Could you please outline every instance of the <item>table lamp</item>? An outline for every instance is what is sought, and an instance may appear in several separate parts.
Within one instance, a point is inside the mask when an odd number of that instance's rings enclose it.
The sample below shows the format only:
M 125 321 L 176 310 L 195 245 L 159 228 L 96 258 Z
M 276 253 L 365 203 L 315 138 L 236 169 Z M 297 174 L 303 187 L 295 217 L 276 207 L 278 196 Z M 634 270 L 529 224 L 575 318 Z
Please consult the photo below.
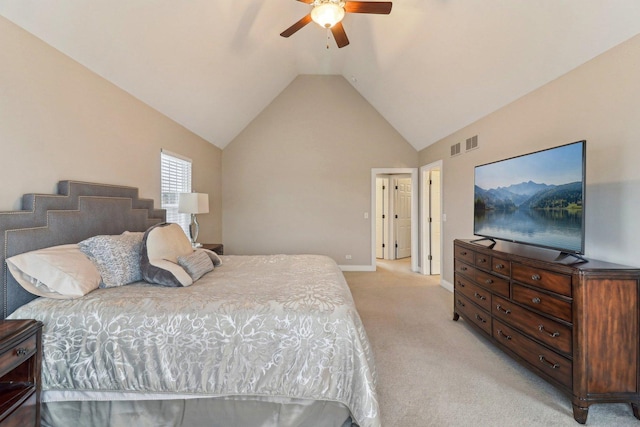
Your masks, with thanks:
M 209 211 L 209 205 L 208 194 L 204 193 L 181 193 L 179 196 L 179 204 L 178 211 L 181 213 L 186 213 L 191 214 L 191 222 L 189 228 L 191 242 L 193 247 L 200 247 L 201 243 L 196 243 L 199 231 L 199 225 L 197 221 L 196 215 L 210 212 Z

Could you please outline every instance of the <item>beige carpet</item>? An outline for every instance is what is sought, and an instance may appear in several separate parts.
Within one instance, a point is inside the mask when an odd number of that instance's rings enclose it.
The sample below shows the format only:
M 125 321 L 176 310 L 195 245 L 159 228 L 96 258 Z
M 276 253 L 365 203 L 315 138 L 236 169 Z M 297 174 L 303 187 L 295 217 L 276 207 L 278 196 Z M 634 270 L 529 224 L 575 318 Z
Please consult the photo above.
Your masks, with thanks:
M 573 419 L 569 398 L 512 360 L 472 330 L 462 319 L 457 322 L 452 321 L 453 295 L 439 285 L 440 276 L 425 276 L 410 272 L 409 260 L 379 262 L 377 272 L 344 272 L 374 350 L 378 374 L 378 393 L 384 427 L 463 426 L 566 426 L 575 427 L 579 425 Z M 628 404 L 597 404 L 591 406 L 586 426 L 640 426 Z

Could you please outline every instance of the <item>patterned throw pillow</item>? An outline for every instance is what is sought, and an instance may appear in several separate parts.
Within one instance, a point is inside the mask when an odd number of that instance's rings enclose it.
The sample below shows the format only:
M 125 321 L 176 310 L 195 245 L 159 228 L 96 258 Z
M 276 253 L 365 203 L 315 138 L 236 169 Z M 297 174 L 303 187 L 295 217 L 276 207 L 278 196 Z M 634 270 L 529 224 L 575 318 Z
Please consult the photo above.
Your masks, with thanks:
M 94 263 L 102 278 L 100 285 L 101 288 L 107 288 L 121 286 L 142 280 L 140 261 L 143 232 L 126 232 L 120 235 L 101 235 L 92 237 L 81 242 L 78 245 L 81 251 Z
M 177 259 L 179 265 L 182 266 L 191 277 L 194 282 L 210 271 L 214 270 L 214 264 L 208 254 L 203 251 L 195 250 L 191 254 L 184 256 L 179 256 Z

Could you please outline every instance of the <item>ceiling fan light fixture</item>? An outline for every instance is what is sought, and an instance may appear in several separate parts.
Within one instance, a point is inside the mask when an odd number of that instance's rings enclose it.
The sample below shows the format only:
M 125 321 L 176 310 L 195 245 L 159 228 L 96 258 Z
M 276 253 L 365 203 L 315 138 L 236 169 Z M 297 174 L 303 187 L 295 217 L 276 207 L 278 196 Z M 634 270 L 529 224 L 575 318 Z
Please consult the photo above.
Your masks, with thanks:
M 312 20 L 322 27 L 325 28 L 331 28 L 345 17 L 344 2 L 342 1 L 323 0 L 325 1 L 318 1 L 314 2 L 314 6 L 311 12 L 311 16 Z

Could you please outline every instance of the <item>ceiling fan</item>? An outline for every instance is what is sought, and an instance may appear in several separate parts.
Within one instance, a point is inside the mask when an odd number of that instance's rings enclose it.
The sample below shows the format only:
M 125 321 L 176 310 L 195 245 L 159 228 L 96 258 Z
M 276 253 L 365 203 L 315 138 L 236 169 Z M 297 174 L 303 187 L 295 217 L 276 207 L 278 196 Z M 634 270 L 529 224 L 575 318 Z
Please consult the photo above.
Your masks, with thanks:
M 283 37 L 289 37 L 312 21 L 324 28 L 330 29 L 339 48 L 346 47 L 349 43 L 346 33 L 341 22 L 344 17 L 345 13 L 390 14 L 393 2 L 356 1 L 336 0 L 296 0 L 298 1 L 312 5 L 312 11 L 280 34 Z

